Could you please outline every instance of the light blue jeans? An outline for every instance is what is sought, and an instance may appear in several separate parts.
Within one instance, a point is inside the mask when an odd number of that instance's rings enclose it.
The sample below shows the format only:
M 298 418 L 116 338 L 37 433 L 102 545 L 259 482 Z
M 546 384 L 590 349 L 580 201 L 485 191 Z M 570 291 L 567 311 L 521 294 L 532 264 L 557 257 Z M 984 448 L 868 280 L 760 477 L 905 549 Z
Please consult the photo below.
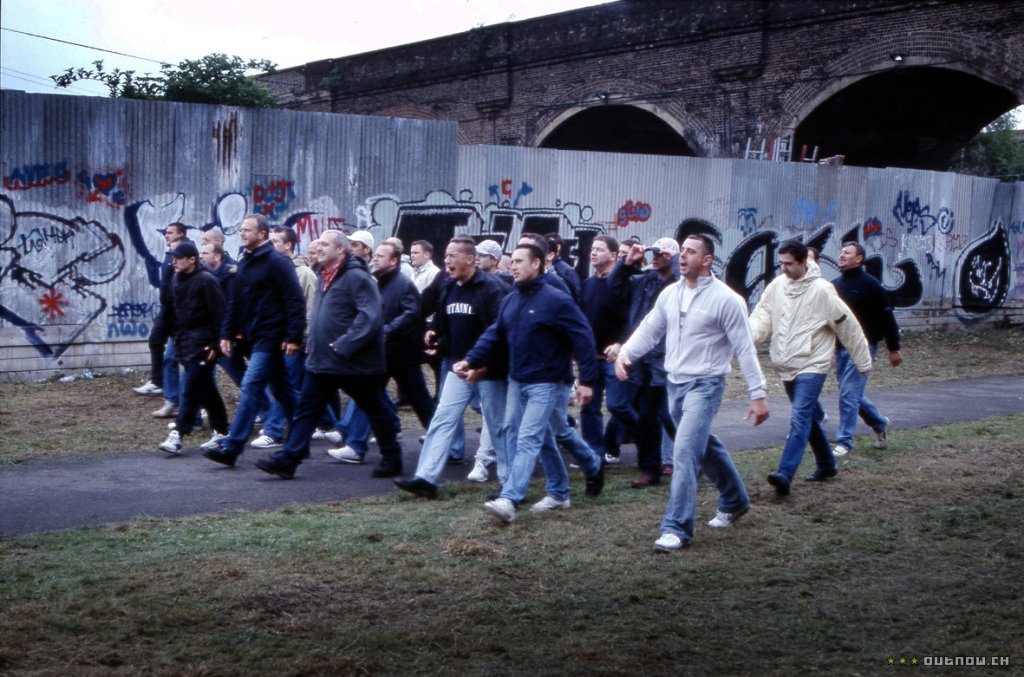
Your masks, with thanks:
M 668 383 L 669 411 L 678 424 L 674 444 L 673 463 L 674 467 L 670 487 L 670 496 L 660 528 L 662 533 L 673 533 L 685 542 L 694 539 L 694 526 L 697 507 L 698 477 L 702 471 L 718 489 L 717 507 L 724 512 L 735 512 L 749 505 L 749 498 L 742 480 L 721 440 L 709 430 L 721 404 L 725 389 L 725 376 L 698 379 L 680 384 Z
M 836 444 L 841 444 L 853 450 L 853 436 L 856 430 L 858 414 L 870 428 L 876 432 L 883 432 L 886 428 L 886 420 L 874 404 L 864 396 L 868 375 L 862 376 L 852 361 L 847 349 L 837 349 L 835 366 L 837 379 L 839 386 L 839 419 L 835 440 Z M 877 353 L 877 344 L 871 344 L 870 353 L 873 361 Z
M 465 411 L 475 396 L 479 398 L 485 423 L 491 430 L 500 431 L 504 423 L 506 400 L 506 384 L 504 380 L 484 380 L 472 385 L 450 371 L 444 373 L 444 380 L 437 408 L 428 428 L 420 455 L 415 476 L 436 485 L 443 471 L 454 441 L 458 436 Z M 507 458 L 501 435 L 496 434 L 491 437 L 495 451 L 499 481 L 507 478 Z
M 508 499 L 517 505 L 524 500 L 539 456 L 544 460 L 545 471 L 548 475 L 548 494 L 557 499 L 564 500 L 569 497 L 568 486 L 568 472 L 556 447 L 551 424 L 553 412 L 557 409 L 559 400 L 567 402 L 565 385 L 557 383 L 544 383 L 534 384 L 520 383 L 510 378 L 508 382 L 507 395 L 504 420 L 499 434 L 502 438 L 508 455 L 509 472 L 506 481 L 502 483 L 500 497 Z M 559 492 L 560 476 L 564 476 L 564 488 Z
M 559 399 L 552 414 L 551 425 L 556 444 L 560 447 L 564 448 L 571 454 L 586 476 L 590 477 L 599 472 L 602 464 L 602 459 L 574 428 L 570 427 L 567 421 L 569 400 L 571 393 L 571 386 L 565 383 L 562 387 L 562 395 Z M 550 484 L 552 476 L 545 461 L 548 456 L 542 454 L 541 461 Z M 568 476 L 566 473 L 564 491 L 560 482 L 557 489 L 559 493 L 568 493 Z M 558 472 L 557 467 L 552 467 L 552 471 Z M 564 461 L 560 466 L 564 469 Z

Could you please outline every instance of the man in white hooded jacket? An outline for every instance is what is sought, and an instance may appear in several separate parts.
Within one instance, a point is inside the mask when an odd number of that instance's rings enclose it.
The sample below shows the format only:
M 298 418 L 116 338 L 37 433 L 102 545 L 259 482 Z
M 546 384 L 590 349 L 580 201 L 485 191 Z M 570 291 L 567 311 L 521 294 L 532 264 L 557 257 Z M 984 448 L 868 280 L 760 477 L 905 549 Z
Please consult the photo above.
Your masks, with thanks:
M 722 441 L 709 430 L 721 403 L 732 357 L 736 356 L 750 392 L 751 404 L 746 418 L 755 417 L 754 426 L 768 419 L 764 378 L 758 363 L 743 299 L 710 272 L 714 257 L 714 243 L 704 235 L 691 235 L 682 244 L 679 261 L 681 280 L 664 289 L 649 312 L 620 351 L 615 366 L 617 378 L 624 380 L 628 377 L 627 367 L 649 351 L 665 336 L 665 365 L 669 387 L 670 414 L 678 423 L 673 452 L 674 463 L 669 502 L 661 524 L 661 536 L 654 545 L 656 550 L 668 551 L 677 550 L 690 542 L 694 536 L 698 476 L 702 470 L 719 490 L 717 515 L 708 524 L 716 528 L 728 527 L 749 510 L 749 497 Z
M 787 496 L 809 441 L 815 455 L 816 469 L 806 480 L 823 481 L 837 474 L 835 458 L 819 418 L 815 414 L 822 386 L 832 367 L 837 337 L 848 350 L 859 372 L 865 373 L 871 368 L 871 358 L 865 337 L 852 311 L 839 297 L 833 285 L 823 279 L 816 263 L 808 258 L 807 246 L 792 240 L 779 247 L 778 258 L 784 277 L 771 281 L 750 317 L 755 343 L 760 343 L 771 337 L 770 356 L 782 379 L 792 406 L 790 433 L 780 459 L 777 472 L 767 475 L 778 496 Z

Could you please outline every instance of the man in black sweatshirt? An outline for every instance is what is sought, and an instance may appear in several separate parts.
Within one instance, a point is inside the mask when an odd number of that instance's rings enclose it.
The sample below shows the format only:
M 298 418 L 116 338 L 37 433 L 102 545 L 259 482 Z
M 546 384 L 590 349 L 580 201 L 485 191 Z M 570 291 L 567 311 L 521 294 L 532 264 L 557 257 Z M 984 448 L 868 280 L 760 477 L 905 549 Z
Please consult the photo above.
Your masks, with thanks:
M 177 244 L 171 251 L 174 273 L 171 285 L 171 302 L 166 309 L 167 328 L 173 338 L 179 360 L 185 367 L 181 400 L 174 428 L 159 449 L 174 455 L 181 454 L 182 438 L 192 432 L 200 405 L 208 412 L 210 424 L 214 431 L 212 441 L 223 440 L 229 430 L 225 407 L 214 380 L 214 371 L 218 354 L 218 338 L 226 302 L 219 283 L 212 274 L 199 266 L 199 251 L 193 242 L 186 240 Z
M 868 342 L 872 360 L 876 355 L 878 343 L 884 339 L 888 348 L 890 364 L 895 367 L 902 363 L 899 331 L 887 293 L 878 281 L 864 270 L 865 249 L 858 242 L 846 242 L 842 246 L 838 262 L 841 275 L 832 281 L 840 297 L 851 309 L 860 325 Z M 840 414 L 833 453 L 837 457 L 847 455 L 853 448 L 853 437 L 856 427 L 858 414 L 876 434 L 875 448 L 887 447 L 887 429 L 889 421 L 864 395 L 868 374 L 862 375 L 853 364 L 847 351 L 841 344 L 837 344 L 835 367 L 840 390 L 839 405 Z

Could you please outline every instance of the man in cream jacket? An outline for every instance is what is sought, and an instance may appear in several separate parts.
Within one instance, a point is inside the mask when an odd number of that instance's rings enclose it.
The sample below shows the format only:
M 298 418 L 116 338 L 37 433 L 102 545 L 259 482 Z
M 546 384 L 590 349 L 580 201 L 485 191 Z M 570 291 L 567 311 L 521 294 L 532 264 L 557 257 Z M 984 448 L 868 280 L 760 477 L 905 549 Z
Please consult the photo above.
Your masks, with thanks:
M 620 350 L 615 365 L 617 379 L 626 380 L 629 365 L 652 350 L 664 336 L 670 413 L 677 424 L 673 453 L 674 471 L 672 475 L 669 502 L 660 527 L 661 536 L 654 545 L 656 550 L 671 551 L 685 546 L 693 539 L 699 474 L 703 471 L 719 490 L 717 515 L 708 524 L 714 528 L 727 528 L 749 510 L 749 499 L 742 481 L 721 440 L 709 430 L 721 403 L 732 358 L 736 356 L 750 393 L 751 403 L 747 418 L 753 415 L 756 426 L 768 418 L 763 375 L 759 366 L 742 298 L 710 273 L 714 257 L 714 243 L 704 235 L 691 235 L 682 244 L 679 257 L 681 280 L 665 288 L 657 298 L 654 306 Z
M 787 496 L 809 440 L 815 456 L 816 468 L 806 481 L 823 481 L 837 474 L 836 462 L 827 437 L 815 412 L 822 387 L 827 375 L 832 369 L 837 337 L 848 350 L 858 371 L 865 374 L 871 367 L 871 359 L 866 339 L 852 311 L 839 297 L 833 286 L 822 278 L 817 264 L 808 258 L 807 246 L 791 240 L 779 247 L 778 258 L 784 277 L 773 280 L 765 290 L 750 318 L 755 343 L 761 343 L 771 337 L 770 356 L 782 379 L 792 407 L 790 432 L 776 472 L 768 475 L 768 480 L 779 496 Z

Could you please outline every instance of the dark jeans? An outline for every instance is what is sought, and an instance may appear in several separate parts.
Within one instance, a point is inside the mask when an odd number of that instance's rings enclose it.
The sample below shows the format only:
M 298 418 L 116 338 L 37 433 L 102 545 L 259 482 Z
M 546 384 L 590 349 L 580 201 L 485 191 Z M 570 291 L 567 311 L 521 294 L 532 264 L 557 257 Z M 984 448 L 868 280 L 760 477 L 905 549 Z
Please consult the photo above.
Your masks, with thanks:
M 164 362 L 163 358 L 165 347 L 169 338 L 164 322 L 158 317 L 154 323 L 151 331 L 148 337 L 148 344 L 151 355 L 151 371 L 150 382 L 156 386 L 162 388 L 164 384 Z
M 193 431 L 200 407 L 206 409 L 211 427 L 220 434 L 226 434 L 229 426 L 225 406 L 217 388 L 214 376 L 216 362 L 184 362 L 184 376 L 180 399 L 180 405 L 175 424 L 176 429 L 183 438 Z
M 643 385 L 637 388 L 634 402 L 637 411 L 638 423 L 634 434 L 638 457 L 638 466 L 642 473 L 657 477 L 661 475 L 661 446 L 663 430 L 674 438 L 675 428 L 668 415 L 667 394 L 666 386 Z
M 388 375 L 394 379 L 401 393 L 410 404 L 415 412 L 423 428 L 427 429 L 434 414 L 436 405 L 426 386 L 421 364 L 411 364 L 391 367 Z
M 278 460 L 296 467 L 308 453 L 311 436 L 325 408 L 333 399 L 340 388 L 369 416 L 371 429 L 376 437 L 380 448 L 383 464 L 402 464 L 401 447 L 397 440 L 397 435 L 400 430 L 400 422 L 394 410 L 386 400 L 385 375 L 369 376 L 347 376 L 306 371 L 298 404 L 284 446 L 273 456 Z

